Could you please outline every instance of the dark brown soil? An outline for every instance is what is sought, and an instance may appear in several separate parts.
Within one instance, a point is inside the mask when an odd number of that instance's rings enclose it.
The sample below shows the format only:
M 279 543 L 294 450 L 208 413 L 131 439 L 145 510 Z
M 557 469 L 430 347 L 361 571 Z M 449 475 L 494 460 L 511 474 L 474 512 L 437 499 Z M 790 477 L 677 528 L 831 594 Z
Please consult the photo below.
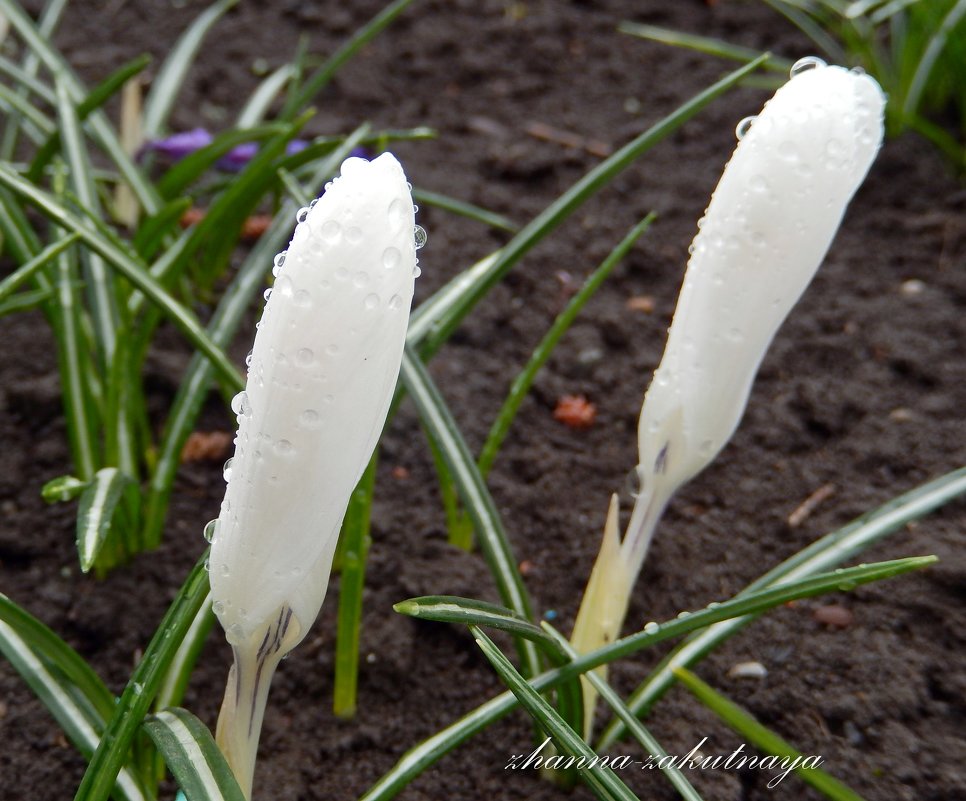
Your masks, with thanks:
M 964 462 L 966 193 L 921 140 L 906 136 L 885 147 L 814 284 L 780 333 L 761 371 L 745 421 L 717 463 L 680 492 L 661 526 L 630 611 L 627 631 L 728 596 L 784 558 L 865 510 Z M 526 259 L 469 320 L 431 367 L 472 447 L 478 447 L 512 378 L 566 299 L 566 281 L 580 282 L 637 219 L 653 208 L 662 216 L 565 338 L 528 399 L 492 475 L 491 485 L 536 605 L 568 630 L 596 550 L 609 493 L 620 489 L 636 459 L 635 419 L 651 372 L 659 359 L 695 224 L 734 145 L 734 124 L 759 108 L 764 95 L 751 89 L 733 92 L 628 171 Z M 534 138 L 526 132 L 534 122 L 617 147 L 722 74 L 721 62 L 618 35 L 618 21 L 632 19 L 708 34 L 797 57 L 811 49 L 763 4 L 738 2 L 418 0 L 412 9 L 347 67 L 320 100 L 311 133 L 346 132 L 365 119 L 384 127 L 433 126 L 440 138 L 396 148 L 414 184 L 471 201 L 525 222 L 599 160 L 587 149 Z M 698 672 L 871 801 L 966 799 L 963 740 L 966 690 L 963 531 L 966 515 L 960 501 L 870 551 L 868 560 L 934 552 L 942 561 L 926 573 L 782 609 L 743 632 L 700 667 Z M 358 798 L 409 747 L 502 689 L 465 630 L 410 621 L 392 613 L 392 602 L 427 592 L 496 597 L 483 560 L 448 547 L 430 459 L 413 411 L 406 405 L 385 440 L 379 477 L 364 630 L 359 715 L 346 723 L 330 714 L 337 578 L 314 633 L 281 668 L 274 685 L 256 779 L 256 798 L 278 800 Z M 73 507 L 44 507 L 38 493 L 43 482 L 69 470 L 52 339 L 38 315 L 0 319 L 0 434 L 4 452 L 0 470 L 0 589 L 59 631 L 118 692 L 183 578 L 204 547 L 200 529 L 216 512 L 224 486 L 217 464 L 183 468 L 163 546 L 101 582 L 79 574 L 73 543 Z M 304 33 L 318 52 L 329 52 L 382 4 L 380 0 L 345 3 L 279 0 L 273 4 L 243 3 L 222 21 L 190 75 L 173 122 L 179 128 L 224 125 L 257 81 L 250 68 L 258 58 L 273 66 L 288 59 Z M 85 765 L 6 663 L 0 665 L 0 799 L 71 798 Z M 160 56 L 205 3 L 97 1 L 71 3 L 57 41 L 89 82 L 145 49 Z M 509 754 L 530 750 L 530 728 L 520 712 L 444 759 L 403 793 L 402 799 L 566 797 L 531 771 L 503 771 Z M 426 209 L 419 220 L 430 233 L 418 289 L 421 298 L 505 240 L 476 224 Z M 710 753 L 729 753 L 739 741 L 678 687 L 659 706 L 649 725 L 670 753 L 684 754 L 706 735 Z M 693 777 L 707 801 L 819 798 L 795 777 L 769 791 L 764 775 L 720 770 Z M 227 666 L 228 648 L 213 635 L 185 703 L 213 726 Z M 188 352 L 173 334 L 151 360 L 152 403 L 169 404 Z M 559 395 L 585 393 L 600 411 L 590 431 L 568 429 L 551 417 Z M 673 798 L 661 776 L 633 770 L 622 775 L 643 799 Z M 660 655 L 646 652 L 613 670 L 615 685 L 628 692 Z M 813 611 L 831 602 L 852 612 L 851 626 L 832 629 L 815 621 Z M 828 484 L 834 490 L 799 527 L 786 520 L 805 498 Z M 752 659 L 768 667 L 764 679 L 730 679 L 729 667 Z M 213 395 L 204 427 L 228 429 L 232 417 Z M 653 296 L 653 313 L 628 310 L 629 297 Z

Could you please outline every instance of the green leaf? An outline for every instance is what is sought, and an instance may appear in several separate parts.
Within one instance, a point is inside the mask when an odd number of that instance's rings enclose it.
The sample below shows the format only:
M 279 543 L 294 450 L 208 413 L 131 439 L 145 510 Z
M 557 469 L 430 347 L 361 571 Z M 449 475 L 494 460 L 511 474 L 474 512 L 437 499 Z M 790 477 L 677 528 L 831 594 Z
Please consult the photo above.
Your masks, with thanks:
M 442 453 L 477 533 L 480 545 L 504 604 L 526 619 L 533 619 L 530 602 L 495 504 L 475 463 L 457 425 L 422 362 L 408 347 L 403 355 L 400 379 L 414 403 L 424 426 Z M 516 640 L 526 675 L 532 676 L 539 672 L 540 660 L 532 643 L 524 640 Z
M 218 0 L 196 18 L 170 50 L 152 84 L 151 90 L 146 99 L 143 112 L 143 133 L 146 140 L 156 138 L 163 133 L 167 119 L 205 37 L 217 21 L 231 8 L 237 4 L 238 0 Z
M 688 670 L 679 667 L 674 669 L 674 675 L 696 698 L 731 728 L 762 752 L 778 758 L 781 762 L 777 767 L 782 773 L 767 783 L 770 790 L 792 769 L 804 781 L 833 801 L 863 801 L 860 796 L 826 772 L 817 767 L 806 767 L 801 764 L 806 758 L 778 735 L 765 727 L 735 704 L 719 693 Z
M 169 708 L 147 718 L 143 725 L 160 752 L 188 801 L 246 801 L 225 759 L 210 732 L 200 720 L 188 711 L 180 708 Z
M 565 220 L 585 202 L 640 156 L 679 128 L 712 101 L 732 88 L 764 62 L 767 54 L 726 76 L 691 99 L 588 172 L 529 223 L 505 246 L 456 277 L 415 310 L 411 318 L 407 339 L 410 346 L 417 349 L 424 358 L 436 352 L 468 313 L 507 272 L 533 247 Z
M 412 194 L 413 198 L 417 203 L 438 208 L 469 219 L 475 220 L 496 229 L 508 231 L 514 234 L 520 227 L 504 216 L 463 201 L 458 200 L 442 194 L 420 189 L 413 189 Z
M 121 499 L 125 486 L 132 480 L 115 467 L 106 467 L 97 471 L 92 480 L 81 496 L 77 522 L 77 545 L 81 568 L 84 572 L 88 572 L 95 562 L 111 531 L 111 526 L 118 503 Z
M 236 123 L 236 128 L 241 129 L 251 128 L 259 124 L 264 118 L 271 104 L 284 86 L 294 77 L 295 71 L 291 64 L 285 64 L 270 73 L 259 85 L 249 98 L 239 114 Z
M 154 257 L 166 238 L 179 224 L 182 217 L 193 206 L 193 199 L 186 197 L 180 197 L 169 202 L 155 214 L 144 219 L 139 226 L 133 238 L 132 244 L 140 256 L 145 259 L 150 259 Z M 163 280 L 163 276 L 155 275 L 159 280 Z
M 45 249 L 4 278 L 0 283 L 0 302 L 4 301 L 18 288 L 75 242 L 79 239 L 78 233 L 71 233 L 51 243 Z
M 555 711 L 516 670 L 510 662 L 481 629 L 471 625 L 471 630 L 480 648 L 503 681 L 541 728 L 550 735 L 559 752 L 556 756 L 549 757 L 549 762 L 564 767 L 575 767 L 585 782 L 597 797 L 604 800 L 637 801 L 637 798 L 610 768 L 600 764 L 600 758 L 582 739 L 579 734 L 569 727 Z
M 8 298 L 4 301 L 0 302 L 0 317 L 15 313 L 31 310 L 36 308 L 43 304 L 53 296 L 53 289 L 34 290 L 18 293 Z
M 122 695 L 94 754 L 89 763 L 74 801 L 107 801 L 119 771 L 125 763 L 136 734 L 159 688 L 181 642 L 190 628 L 208 593 L 208 578 L 203 562 L 199 562 L 191 573 L 161 622 Z
M 966 15 L 966 0 L 959 0 L 945 16 L 937 30 L 933 33 L 910 81 L 902 107 L 902 116 L 909 117 L 914 115 L 918 109 L 931 73 L 953 30 Z
M 46 503 L 53 503 L 70 501 L 80 495 L 83 490 L 88 487 L 90 482 L 84 481 L 72 475 L 64 475 L 51 480 L 44 484 L 41 490 L 41 496 Z

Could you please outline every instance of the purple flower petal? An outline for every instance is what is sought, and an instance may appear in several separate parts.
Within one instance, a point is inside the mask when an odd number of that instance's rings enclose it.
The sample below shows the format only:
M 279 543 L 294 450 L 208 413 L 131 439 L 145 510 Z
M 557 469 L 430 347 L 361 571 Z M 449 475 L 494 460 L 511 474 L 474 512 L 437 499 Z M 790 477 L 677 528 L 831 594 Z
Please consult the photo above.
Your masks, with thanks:
M 213 135 L 203 128 L 197 128 L 193 130 L 174 134 L 168 137 L 148 141 L 143 147 L 141 152 L 154 152 L 166 159 L 176 161 L 210 144 L 213 140 Z

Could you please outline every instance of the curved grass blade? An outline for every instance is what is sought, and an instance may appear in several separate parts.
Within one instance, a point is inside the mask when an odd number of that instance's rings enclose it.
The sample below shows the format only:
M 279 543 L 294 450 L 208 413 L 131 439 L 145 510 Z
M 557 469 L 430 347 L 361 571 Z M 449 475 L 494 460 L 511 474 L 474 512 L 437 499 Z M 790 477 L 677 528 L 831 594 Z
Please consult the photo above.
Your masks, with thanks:
M 483 554 L 489 566 L 504 604 L 523 617 L 532 620 L 533 616 L 529 599 L 494 502 L 478 470 L 460 431 L 422 362 L 408 346 L 403 354 L 400 379 L 415 404 L 423 424 L 443 455 L 465 507 L 473 522 Z M 540 661 L 533 644 L 528 641 L 517 639 L 516 643 L 522 662 L 524 672 L 528 677 L 536 675 L 540 669 Z
M 145 69 L 151 61 L 150 56 L 142 55 L 123 65 L 92 89 L 90 93 L 76 105 L 75 113 L 78 120 L 82 123 L 93 112 L 101 107 L 123 87 L 126 82 Z M 59 129 L 52 131 L 39 148 L 26 174 L 27 179 L 36 183 L 40 181 L 45 169 L 61 147 L 61 133 Z M 55 98 L 55 105 L 62 100 Z
M 469 219 L 475 220 L 493 228 L 515 233 L 520 227 L 504 216 L 466 202 L 457 200 L 442 194 L 426 190 L 414 189 L 412 195 L 417 203 L 438 208 Z
M 750 584 L 736 598 L 740 600 L 770 589 L 804 581 L 809 576 L 838 565 L 860 553 L 885 537 L 899 530 L 909 522 L 924 516 L 966 492 L 966 466 L 925 484 L 892 500 L 820 539 Z M 637 717 L 644 716 L 674 682 L 673 668 L 693 666 L 724 641 L 754 620 L 754 615 L 748 614 L 714 625 L 683 642 L 665 657 L 644 683 L 637 688 L 628 700 L 628 705 Z M 598 744 L 603 749 L 614 743 L 623 733 L 622 726 L 615 721 L 605 729 Z
M 18 3 L 13 0 L 0 0 L 0 11 L 8 20 L 28 47 L 54 76 L 65 83 L 72 99 L 76 103 L 82 102 L 86 94 L 82 86 L 63 57 L 49 42 Z M 104 151 L 115 163 L 124 179 L 130 186 L 141 205 L 149 215 L 155 213 L 161 205 L 155 191 L 119 143 L 116 133 L 102 110 L 95 110 L 90 117 L 90 126 L 96 140 Z
M 160 686 L 176 652 L 208 594 L 208 577 L 202 560 L 194 568 L 161 622 L 122 695 L 113 716 L 108 723 L 96 751 L 91 759 L 75 796 L 75 801 L 106 801 L 119 771 L 126 761 L 136 734 Z
M 934 557 L 918 557 L 847 569 L 800 580 L 763 590 L 654 626 L 580 657 L 563 667 L 550 670 L 529 681 L 535 691 L 542 692 L 560 683 L 665 640 L 684 635 L 736 617 L 758 614 L 793 600 L 839 590 L 844 586 L 856 586 L 925 567 L 937 561 Z M 417 776 L 453 749 L 507 714 L 516 706 L 516 698 L 510 693 L 505 693 L 486 702 L 459 720 L 407 751 L 392 769 L 381 777 L 360 801 L 387 801 L 395 796 Z
M 503 681 L 517 698 L 523 708 L 530 714 L 540 727 L 550 735 L 558 751 L 557 757 L 551 757 L 549 761 L 558 760 L 557 767 L 575 767 L 583 780 L 597 797 L 605 801 L 638 801 L 637 798 L 606 763 L 601 764 L 601 759 L 516 670 L 510 662 L 480 628 L 471 625 L 471 630 L 481 650 Z
M 339 718 L 352 718 L 356 711 L 360 632 L 366 564 L 370 543 L 370 515 L 376 477 L 377 449 L 352 495 L 344 520 L 338 547 L 340 554 L 340 576 L 336 642 L 334 659 L 335 667 L 333 710 Z
M 166 511 L 182 448 L 192 429 L 215 371 L 210 362 L 196 355 L 192 360 L 180 385 L 167 420 L 159 451 L 158 459 L 148 490 L 144 538 L 150 547 L 160 542 Z M 299 205 L 305 205 L 301 198 L 297 203 L 285 201 L 269 227 L 252 250 L 223 295 L 207 329 L 213 342 L 223 348 L 228 345 L 256 293 L 263 288 L 265 278 L 274 257 L 284 246 L 292 229 L 292 221 Z M 309 180 L 309 186 L 316 186 L 334 172 L 342 158 L 355 146 L 354 134 L 321 163 Z M 239 390 L 244 385 L 239 381 Z
M 85 488 L 89 486 L 89 482 L 83 481 L 72 475 L 63 475 L 46 482 L 41 489 L 41 496 L 46 503 L 53 503 L 66 502 L 78 497 Z
M 0 83 L 0 105 L 6 108 L 8 118 L 14 114 L 20 115 L 24 129 L 34 141 L 41 141 L 55 130 L 55 125 L 48 115 L 19 93 Z
M 24 283 L 32 278 L 36 272 L 40 270 L 78 240 L 79 235 L 75 232 L 66 235 L 50 244 L 45 249 L 4 278 L 0 283 L 0 303 L 8 298 Z
M 830 59 L 832 63 L 841 64 L 847 63 L 847 55 L 839 44 L 829 32 L 825 30 L 823 26 L 809 16 L 808 12 L 782 0 L 763 0 L 767 5 L 787 19 L 813 41 Z
M 698 35 L 652 25 L 623 21 L 618 26 L 618 31 L 630 35 L 646 40 L 687 49 L 725 59 L 747 63 L 761 56 L 761 51 L 732 44 L 716 38 Z M 763 69 L 787 74 L 793 62 L 772 55 L 762 65 Z
M 111 532 L 112 521 L 125 488 L 131 479 L 115 467 L 106 467 L 97 471 L 92 480 L 81 495 L 77 521 L 77 546 L 82 571 L 86 573 L 93 567 L 102 548 Z
M 154 257 L 166 238 L 179 223 L 183 216 L 193 205 L 192 198 L 182 197 L 169 202 L 156 214 L 144 219 L 139 226 L 133 238 L 132 243 L 138 254 L 145 259 L 150 259 Z M 155 275 L 159 280 L 163 279 L 163 275 Z
M 7 627 L 4 631 L 8 640 L 11 635 L 33 654 L 45 662 L 56 666 L 61 676 L 83 696 L 87 705 L 103 720 L 112 715 L 115 708 L 115 699 L 101 679 L 81 656 L 45 624 L 0 592 L 0 620 Z
M 806 758 L 778 735 L 761 724 L 738 706 L 689 671 L 683 668 L 674 668 L 675 676 L 701 703 L 714 713 L 726 724 L 759 750 L 780 759 L 781 775 L 768 782 L 767 788 L 774 788 L 792 769 L 805 782 L 833 801 L 863 801 L 859 795 L 826 772 L 817 767 L 806 767 L 801 764 Z
M 924 52 L 909 83 L 909 87 L 902 105 L 902 114 L 905 118 L 914 116 L 919 106 L 931 73 L 948 40 L 949 36 L 966 14 L 966 0 L 959 0 L 945 16 L 937 29 L 930 38 L 929 43 Z
M 43 290 L 36 290 L 19 293 L 0 303 L 0 317 L 37 308 L 46 302 L 53 294 L 53 289 L 45 289 Z
M 237 4 L 238 0 L 218 0 L 197 17 L 172 47 L 160 68 L 145 102 L 143 116 L 143 134 L 146 139 L 156 138 L 162 133 L 169 115 L 205 37 L 217 21 L 231 8 Z
M 633 714 L 626 706 L 621 698 L 597 672 L 592 671 L 583 675 L 599 696 L 611 707 L 617 717 L 627 726 L 629 731 L 638 743 L 654 758 L 666 777 L 684 801 L 704 801 L 673 761 L 662 765 L 661 760 L 668 756 L 666 752 L 654 736 Z M 551 627 L 547 622 L 543 621 L 540 625 L 559 645 L 567 655 L 568 661 L 576 659 L 579 655 L 564 636 Z
M 281 120 L 292 120 L 302 110 L 312 103 L 317 95 L 331 80 L 344 63 L 351 59 L 356 53 L 390 24 L 411 4 L 413 0 L 394 0 L 357 31 L 331 56 L 314 72 L 305 81 L 298 91 L 289 98 L 280 115 Z
M 8 77 L 25 99 L 32 93 L 51 106 L 55 105 L 56 101 L 53 92 L 49 86 L 36 78 L 36 75 L 29 72 L 24 68 L 19 66 L 4 56 L 0 56 L 0 72 Z M 9 157 L 3 160 L 10 160 Z
M 570 327 L 586 303 L 596 292 L 626 255 L 637 240 L 650 226 L 656 216 L 653 211 L 633 228 L 588 278 L 582 287 L 570 300 L 548 330 L 523 369 L 514 380 L 507 396 L 488 434 L 478 460 L 478 465 L 482 476 L 487 476 L 522 402 L 528 393 L 539 370 L 547 361 L 559 341 Z
M 736 70 L 698 94 L 592 169 L 519 231 L 506 246 L 456 277 L 415 310 L 411 318 L 407 340 L 425 358 L 435 353 L 479 300 L 533 247 L 566 219 L 587 200 L 645 152 L 679 128 L 712 101 L 726 92 L 759 67 L 770 55 L 765 55 Z
M 241 385 L 242 381 L 234 366 L 222 350 L 212 342 L 194 316 L 168 294 L 160 284 L 153 278 L 145 267 L 97 231 L 84 224 L 49 194 L 31 184 L 5 165 L 0 164 L 0 183 L 38 208 L 41 212 L 55 223 L 68 230 L 76 232 L 85 243 L 104 257 L 108 264 L 113 265 L 122 275 L 156 304 L 193 345 L 212 361 L 219 373 L 232 385 Z
M 0 189 L 0 229 L 4 251 L 10 254 L 17 263 L 24 264 L 38 255 L 41 250 L 41 244 L 27 217 L 23 208 L 16 200 L 14 194 L 9 192 L 4 189 Z M 38 275 L 38 281 L 43 281 L 42 276 Z
M 239 114 L 235 126 L 238 130 L 251 128 L 261 123 L 275 98 L 288 82 L 292 80 L 295 74 L 295 70 L 291 64 L 285 64 L 272 72 L 263 80 L 249 98 Z
M 246 801 L 225 759 L 206 726 L 196 717 L 185 709 L 169 708 L 149 717 L 144 721 L 143 726 L 157 747 L 188 801 Z

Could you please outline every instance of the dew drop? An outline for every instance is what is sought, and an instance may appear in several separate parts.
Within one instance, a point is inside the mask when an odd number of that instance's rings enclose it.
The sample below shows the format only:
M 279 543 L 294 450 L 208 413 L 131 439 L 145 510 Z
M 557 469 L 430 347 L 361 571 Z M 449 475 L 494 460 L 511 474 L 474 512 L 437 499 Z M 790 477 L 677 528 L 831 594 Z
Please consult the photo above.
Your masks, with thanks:
M 251 367 L 253 359 L 253 352 L 250 351 L 247 355 L 245 359 L 245 363 L 246 367 Z
M 299 423 L 302 428 L 314 428 L 318 426 L 320 421 L 320 415 L 313 409 L 307 409 L 302 412 L 299 417 Z
M 232 473 L 232 469 L 233 457 L 227 460 L 224 464 L 223 469 L 223 477 L 226 482 L 230 481 Z
M 264 290 L 263 297 L 266 303 L 269 301 L 272 294 L 272 288 L 270 287 Z
M 321 236 L 324 241 L 330 244 L 336 243 L 341 238 L 341 226 L 336 220 L 328 220 L 321 226 L 320 233 Z
M 768 190 L 768 183 L 764 176 L 760 174 L 753 174 L 749 180 L 749 186 L 754 192 L 763 193 Z
M 756 120 L 756 116 L 747 116 L 739 121 L 738 125 L 736 127 L 735 132 L 736 138 L 740 141 L 750 130 Z
M 276 453 L 280 456 L 288 456 L 294 453 L 294 447 L 291 442 L 285 439 L 280 439 L 275 442 L 274 447 Z
M 383 266 L 388 270 L 397 267 L 401 259 L 400 251 L 394 247 L 389 247 L 384 250 L 382 256 Z
M 411 213 L 406 202 L 398 198 L 391 202 L 388 208 L 388 219 L 391 231 L 395 233 L 401 230 L 407 218 Z
M 284 275 L 280 275 L 276 281 L 273 292 L 277 292 L 283 297 L 290 297 L 293 293 L 293 285 L 291 279 Z
M 658 632 L 660 628 L 659 624 L 653 621 L 652 621 L 645 624 L 643 631 L 648 634 L 654 634 Z
M 211 543 L 214 541 L 218 525 L 218 519 L 216 518 L 209 521 L 205 526 L 203 531 L 205 542 Z
M 643 486 L 639 467 L 634 467 L 626 474 L 623 487 L 624 493 L 632 499 L 636 499 L 641 493 Z
M 299 225 L 306 221 L 309 211 L 309 207 L 303 207 L 298 210 L 296 217 L 296 221 Z
M 368 310 L 372 310 L 376 308 L 379 304 L 379 296 L 373 293 L 367 296 L 364 301 L 364 307 Z
M 416 278 L 420 277 L 421 273 L 421 269 L 417 264 L 413 269 L 412 274 L 414 278 Z
M 355 275 L 353 279 L 353 283 L 357 288 L 361 288 L 365 287 L 369 280 L 369 277 L 367 273 L 363 271 L 358 271 Z
M 234 396 L 231 402 L 231 409 L 236 415 L 247 416 L 251 414 L 251 408 L 248 396 L 246 391 L 243 390 Z
M 362 229 L 356 226 L 352 226 L 347 229 L 345 234 L 346 240 L 350 245 L 355 245 L 361 242 L 363 238 L 363 234 Z
M 287 251 L 282 251 L 274 257 L 272 274 L 277 277 L 284 265 L 286 259 Z
M 327 346 L 326 351 L 328 355 L 332 356 L 336 355 L 339 351 L 338 345 L 333 343 Z
M 789 76 L 793 78 L 805 72 L 818 68 L 827 66 L 827 63 L 821 58 L 813 56 L 808 56 L 800 59 L 794 63 L 790 70 Z
M 414 228 L 414 241 L 415 249 L 418 250 L 425 246 L 427 239 L 427 235 L 425 230 L 422 226 L 416 225 Z
M 678 619 L 684 619 L 690 616 L 691 612 L 686 610 L 685 611 L 679 612 L 677 616 Z
M 341 175 L 345 176 L 352 174 L 357 174 L 369 163 L 366 159 L 358 157 L 350 157 L 343 161 L 341 168 Z
M 296 364 L 301 367 L 308 367 L 312 365 L 314 361 L 314 354 L 312 350 L 307 348 L 302 348 L 297 351 L 296 356 Z
M 203 565 L 204 569 L 206 572 L 210 572 L 210 559 L 206 558 Z
M 334 402 L 334 395 L 330 394 L 326 394 L 323 399 L 325 403 L 330 404 Z
M 394 311 L 401 308 L 403 304 L 402 298 L 398 295 L 393 295 L 389 301 L 388 306 L 389 309 Z
M 212 610 L 215 614 L 219 616 L 225 612 L 225 603 L 222 601 L 217 601 L 212 604 Z
M 295 305 L 302 308 L 308 308 L 311 304 L 311 296 L 309 292 L 305 290 L 300 290 L 295 293 L 294 300 Z

